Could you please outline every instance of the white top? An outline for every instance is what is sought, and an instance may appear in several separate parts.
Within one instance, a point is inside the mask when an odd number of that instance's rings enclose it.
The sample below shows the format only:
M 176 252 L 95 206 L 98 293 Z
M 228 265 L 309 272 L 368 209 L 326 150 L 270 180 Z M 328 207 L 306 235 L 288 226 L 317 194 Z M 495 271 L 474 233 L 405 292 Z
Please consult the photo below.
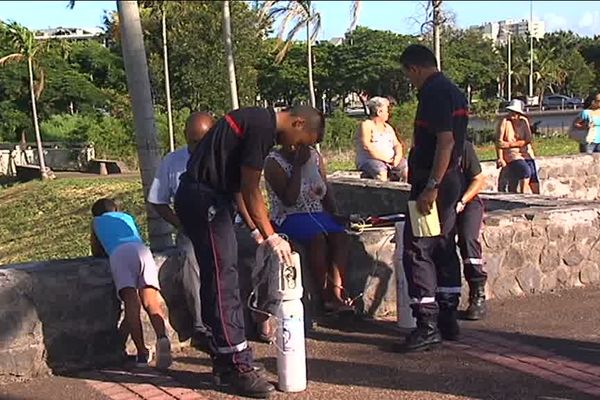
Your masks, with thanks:
M 302 167 L 300 192 L 295 205 L 291 206 L 284 205 L 267 181 L 267 187 L 271 209 L 271 219 L 275 224 L 280 225 L 283 223 L 288 215 L 300 213 L 317 213 L 323 211 L 322 200 L 326 196 L 327 187 L 320 173 L 319 166 L 319 158 L 318 154 L 315 150 L 311 150 L 311 155 L 309 159 Z M 272 151 L 266 158 L 276 161 L 282 168 L 289 178 L 292 172 L 293 166 L 278 151 Z
M 157 171 L 148 194 L 148 201 L 153 204 L 164 204 L 168 205 L 172 204 L 176 192 L 178 187 L 181 174 L 185 172 L 190 155 L 187 147 L 184 147 L 167 154 L 163 159 Z
M 372 132 L 370 141 L 372 146 L 384 154 L 387 160 L 379 160 L 386 162 L 395 156 L 395 151 L 394 147 L 395 141 L 395 134 L 394 130 L 387 122 L 384 129 L 378 128 L 376 124 L 371 121 Z M 356 164 L 359 169 L 364 163 L 372 158 L 368 152 L 363 147 L 360 137 L 357 134 L 356 143 Z

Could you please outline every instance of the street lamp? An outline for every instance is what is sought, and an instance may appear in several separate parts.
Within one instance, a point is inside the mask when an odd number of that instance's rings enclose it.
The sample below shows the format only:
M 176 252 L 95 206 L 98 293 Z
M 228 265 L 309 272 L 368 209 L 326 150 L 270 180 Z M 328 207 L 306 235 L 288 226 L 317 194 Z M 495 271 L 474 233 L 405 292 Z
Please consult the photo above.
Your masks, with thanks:
M 533 0 L 530 0 L 530 11 L 529 26 L 530 50 L 530 64 L 529 85 L 529 94 L 530 98 L 533 98 Z
M 503 29 L 503 33 L 507 35 L 508 40 L 508 44 L 507 67 L 507 100 L 511 102 L 512 92 L 512 63 L 511 34 L 512 34 L 509 30 Z

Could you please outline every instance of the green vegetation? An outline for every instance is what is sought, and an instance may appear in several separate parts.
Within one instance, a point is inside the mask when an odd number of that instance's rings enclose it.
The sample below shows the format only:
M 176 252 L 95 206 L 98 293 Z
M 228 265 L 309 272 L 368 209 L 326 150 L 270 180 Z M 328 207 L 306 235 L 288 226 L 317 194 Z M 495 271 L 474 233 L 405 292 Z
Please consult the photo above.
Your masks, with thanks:
M 140 181 L 125 179 L 67 179 L 44 182 L 31 182 L 0 190 L 0 214 L 3 222 L 0 226 L 0 264 L 4 264 L 49 259 L 59 259 L 77 257 L 90 255 L 89 246 L 89 238 L 91 214 L 90 209 L 94 201 L 101 197 L 109 196 L 119 200 L 124 210 L 135 215 L 145 237 L 146 222 Z

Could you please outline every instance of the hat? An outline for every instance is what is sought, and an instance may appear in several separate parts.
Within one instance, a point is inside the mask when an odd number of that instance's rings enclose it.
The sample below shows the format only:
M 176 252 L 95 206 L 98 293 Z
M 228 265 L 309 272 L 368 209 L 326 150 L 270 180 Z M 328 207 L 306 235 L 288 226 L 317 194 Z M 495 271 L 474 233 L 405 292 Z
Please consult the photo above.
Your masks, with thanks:
M 522 115 L 525 115 L 524 109 L 524 105 L 523 101 L 517 99 L 513 99 L 505 109 L 509 111 L 515 112 Z

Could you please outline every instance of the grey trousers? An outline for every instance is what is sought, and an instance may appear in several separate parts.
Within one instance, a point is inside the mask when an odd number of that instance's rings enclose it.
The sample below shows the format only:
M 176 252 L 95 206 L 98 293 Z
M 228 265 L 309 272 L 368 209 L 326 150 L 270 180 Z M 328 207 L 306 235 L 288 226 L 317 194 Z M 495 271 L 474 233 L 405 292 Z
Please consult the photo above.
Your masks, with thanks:
M 195 332 L 201 332 L 206 333 L 207 329 L 202 320 L 201 313 L 200 286 L 200 278 L 199 265 L 196 258 L 194 248 L 190 239 L 184 233 L 178 233 L 176 240 L 177 247 L 183 260 L 183 285 L 188 308 L 193 318 L 193 327 Z

